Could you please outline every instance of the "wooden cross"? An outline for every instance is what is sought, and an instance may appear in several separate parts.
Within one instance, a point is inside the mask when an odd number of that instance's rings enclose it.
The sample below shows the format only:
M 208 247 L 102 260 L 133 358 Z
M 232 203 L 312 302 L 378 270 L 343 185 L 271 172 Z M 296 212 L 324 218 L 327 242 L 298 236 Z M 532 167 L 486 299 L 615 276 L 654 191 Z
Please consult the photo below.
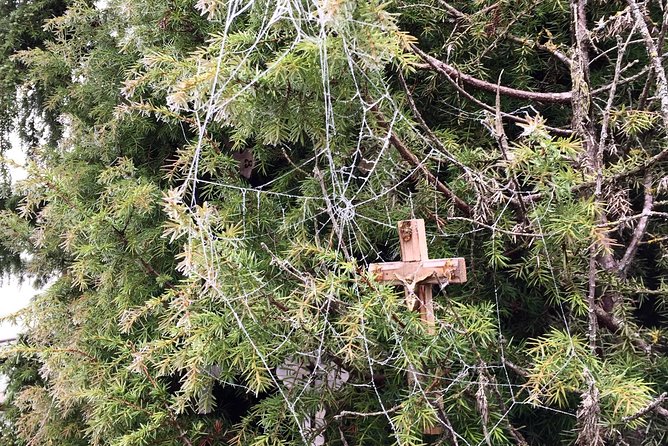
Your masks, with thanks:
M 368 270 L 375 276 L 378 281 L 404 286 L 407 304 L 410 310 L 419 310 L 422 320 L 427 326 L 428 331 L 433 334 L 435 330 L 435 321 L 432 294 L 433 283 L 443 285 L 466 282 L 466 269 L 465 258 L 429 259 L 424 221 L 420 219 L 399 221 L 398 226 L 401 251 L 401 261 L 371 264 Z M 425 434 L 440 434 L 442 430 L 438 427 L 425 430 Z

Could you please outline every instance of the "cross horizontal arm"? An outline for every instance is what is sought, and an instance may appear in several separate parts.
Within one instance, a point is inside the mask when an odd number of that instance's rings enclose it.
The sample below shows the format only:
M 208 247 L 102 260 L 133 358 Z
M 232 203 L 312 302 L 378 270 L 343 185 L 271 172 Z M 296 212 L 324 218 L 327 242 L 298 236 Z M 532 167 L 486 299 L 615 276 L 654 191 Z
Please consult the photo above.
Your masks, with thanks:
M 431 284 L 449 284 L 462 283 L 466 282 L 466 267 L 464 258 L 451 258 L 447 259 L 435 259 L 409 262 L 403 261 L 382 263 L 378 263 L 369 265 L 369 271 L 374 274 L 377 280 L 383 282 L 389 282 L 395 285 L 402 285 L 406 282 L 410 283 Z

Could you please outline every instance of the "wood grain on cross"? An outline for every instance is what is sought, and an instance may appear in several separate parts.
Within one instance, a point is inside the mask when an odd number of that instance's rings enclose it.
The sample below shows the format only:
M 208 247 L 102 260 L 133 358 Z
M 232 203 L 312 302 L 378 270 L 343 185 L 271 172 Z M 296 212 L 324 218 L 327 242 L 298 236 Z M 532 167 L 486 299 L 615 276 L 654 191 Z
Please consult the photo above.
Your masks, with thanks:
M 413 300 L 417 304 L 423 321 L 433 330 L 435 320 L 434 316 L 432 296 L 432 284 L 438 284 L 442 286 L 455 283 L 462 283 L 466 281 L 466 270 L 465 259 L 461 258 L 429 259 L 424 221 L 420 219 L 399 221 L 398 225 L 401 251 L 401 261 L 370 264 L 369 271 L 376 276 L 376 280 L 404 286 L 411 309 L 417 309 L 412 305 Z
M 435 333 L 435 321 L 432 294 L 432 287 L 435 283 L 441 286 L 454 283 L 462 283 L 466 281 L 466 267 L 465 260 L 461 258 L 429 259 L 424 221 L 419 219 L 400 221 L 398 224 L 401 253 L 401 261 L 371 264 L 368 268 L 378 281 L 404 286 L 407 304 L 411 310 L 419 310 L 422 320 L 427 326 L 429 333 Z M 425 430 L 425 434 L 436 434 L 441 433 L 440 427 Z

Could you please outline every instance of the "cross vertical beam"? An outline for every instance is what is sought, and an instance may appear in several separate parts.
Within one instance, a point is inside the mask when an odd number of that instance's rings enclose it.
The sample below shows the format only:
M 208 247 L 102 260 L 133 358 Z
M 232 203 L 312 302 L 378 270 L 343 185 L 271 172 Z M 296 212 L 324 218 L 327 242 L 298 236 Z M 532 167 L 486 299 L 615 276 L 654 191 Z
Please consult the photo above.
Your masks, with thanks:
M 402 261 L 372 264 L 369 267 L 370 272 L 375 275 L 376 280 L 404 286 L 408 307 L 412 310 L 419 310 L 422 321 L 426 324 L 428 333 L 435 334 L 435 319 L 433 303 L 432 284 L 439 284 L 443 286 L 452 283 L 462 283 L 466 281 L 466 267 L 464 258 L 429 259 L 426 234 L 424 220 L 420 219 L 399 221 L 398 226 Z M 442 433 L 440 425 L 432 428 L 425 429 L 424 433 L 434 435 Z
M 400 241 L 401 256 L 402 262 L 420 262 L 428 260 L 428 252 L 424 220 L 420 219 L 418 220 L 408 220 L 400 221 L 398 225 Z M 410 293 L 413 292 L 417 299 L 421 318 L 427 325 L 429 334 L 434 334 L 435 316 L 434 318 L 432 287 L 431 285 L 421 284 L 413 282 L 414 290 L 405 289 L 407 301 L 411 301 Z M 413 279 L 418 278 L 413 275 Z

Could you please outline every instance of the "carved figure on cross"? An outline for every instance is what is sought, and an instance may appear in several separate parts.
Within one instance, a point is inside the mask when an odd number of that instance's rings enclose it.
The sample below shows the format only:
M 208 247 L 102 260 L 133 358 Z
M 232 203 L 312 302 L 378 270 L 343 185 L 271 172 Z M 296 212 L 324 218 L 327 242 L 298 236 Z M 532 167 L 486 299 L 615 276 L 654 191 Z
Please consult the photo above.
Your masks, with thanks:
M 437 284 L 443 286 L 455 283 L 462 283 L 466 281 L 466 268 L 465 259 L 461 258 L 429 259 L 424 220 L 419 219 L 399 221 L 398 226 L 402 261 L 370 264 L 369 269 L 379 282 L 387 282 L 397 285 L 403 285 L 406 291 L 406 298 L 409 309 L 420 311 L 421 319 L 432 328 L 435 322 L 432 295 L 432 285 Z

